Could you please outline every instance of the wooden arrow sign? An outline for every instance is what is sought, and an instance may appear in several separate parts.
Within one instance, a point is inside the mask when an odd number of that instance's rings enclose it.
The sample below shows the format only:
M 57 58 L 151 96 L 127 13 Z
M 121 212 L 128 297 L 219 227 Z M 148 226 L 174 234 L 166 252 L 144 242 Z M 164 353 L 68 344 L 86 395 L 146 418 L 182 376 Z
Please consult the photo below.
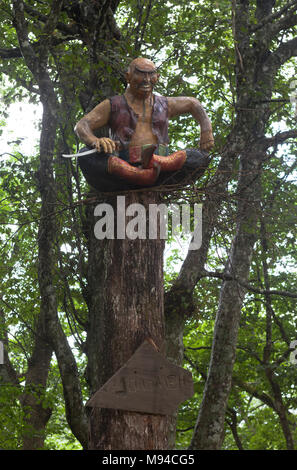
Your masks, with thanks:
M 194 392 L 192 376 L 190 372 L 171 363 L 164 357 L 146 340 L 136 351 L 126 364 L 113 375 L 91 398 L 85 406 L 90 407 L 111 408 L 153 414 L 171 415 L 175 412 L 180 403 L 190 398 Z

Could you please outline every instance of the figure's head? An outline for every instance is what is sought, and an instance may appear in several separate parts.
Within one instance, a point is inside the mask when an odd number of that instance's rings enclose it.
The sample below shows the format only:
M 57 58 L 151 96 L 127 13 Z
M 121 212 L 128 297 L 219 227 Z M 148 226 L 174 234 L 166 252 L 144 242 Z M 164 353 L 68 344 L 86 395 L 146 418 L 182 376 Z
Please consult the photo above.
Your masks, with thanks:
M 157 69 L 154 63 L 148 59 L 142 58 L 137 58 L 132 61 L 129 66 L 126 75 L 126 79 L 130 89 L 131 93 L 136 96 L 143 97 L 148 96 L 152 91 L 155 84 L 157 83 L 159 76 Z

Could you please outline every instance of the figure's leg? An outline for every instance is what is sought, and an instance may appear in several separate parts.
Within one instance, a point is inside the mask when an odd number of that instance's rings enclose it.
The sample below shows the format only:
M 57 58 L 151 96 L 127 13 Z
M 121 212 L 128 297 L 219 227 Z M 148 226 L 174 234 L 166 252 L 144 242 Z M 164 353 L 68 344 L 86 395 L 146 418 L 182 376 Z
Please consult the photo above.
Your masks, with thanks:
M 156 181 L 158 177 L 159 173 L 159 165 L 155 164 L 150 168 L 145 169 L 137 167 L 132 166 L 127 162 L 115 156 L 110 156 L 108 162 L 108 173 L 126 181 L 130 183 L 135 184 L 139 186 L 149 186 L 153 185 Z
M 127 162 L 118 157 L 102 152 L 90 155 L 78 157 L 78 162 L 86 180 L 91 186 L 99 191 L 108 192 L 136 189 L 143 186 L 152 186 L 158 178 L 159 172 L 158 166 L 148 169 L 144 169 L 132 166 Z
M 156 156 L 161 167 L 161 172 L 156 184 L 158 185 L 165 184 L 167 185 L 180 183 L 185 184 L 195 181 L 203 175 L 210 162 L 209 154 L 196 149 L 188 149 L 176 152 L 166 157 Z M 169 159 L 168 166 L 166 160 Z
M 149 168 L 151 168 L 155 163 L 159 166 L 161 171 L 167 172 L 171 172 L 180 170 L 183 166 L 187 158 L 187 154 L 185 150 L 179 150 L 167 156 L 162 156 L 154 154 L 151 159 L 149 164 Z
M 90 186 L 99 191 L 106 192 L 111 192 L 118 191 L 127 190 L 132 188 L 132 186 L 125 182 L 114 177 L 108 173 L 108 163 L 109 155 L 103 152 L 99 152 L 91 155 L 83 156 L 83 155 L 78 157 L 78 163 L 87 182 Z M 88 150 L 85 148 L 80 151 Z
M 121 158 L 102 152 L 90 155 L 78 157 L 78 162 L 86 180 L 92 187 L 99 191 L 106 192 L 112 192 L 136 189 L 147 186 L 154 186 L 164 184 L 168 185 L 181 183 L 186 184 L 196 180 L 202 176 L 209 164 L 210 158 L 207 154 L 195 149 L 188 149 L 186 150 L 181 150 L 167 156 L 154 155 L 149 164 L 149 168 L 145 169 L 133 166 Z M 87 149 L 81 149 L 82 152 Z

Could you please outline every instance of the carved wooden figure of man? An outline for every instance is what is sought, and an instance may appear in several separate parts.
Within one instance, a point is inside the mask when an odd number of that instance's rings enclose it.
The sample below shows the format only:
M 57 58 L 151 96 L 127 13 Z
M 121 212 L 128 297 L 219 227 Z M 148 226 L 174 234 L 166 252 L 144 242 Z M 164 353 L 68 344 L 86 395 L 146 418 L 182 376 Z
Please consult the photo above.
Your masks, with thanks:
M 211 122 L 201 104 L 197 99 L 190 97 L 165 97 L 154 94 L 153 89 L 159 77 L 155 64 L 150 60 L 143 58 L 136 58 L 130 64 L 126 74 L 127 86 L 124 95 L 117 95 L 103 101 L 77 123 L 75 130 L 80 139 L 89 147 L 98 149 L 96 154 L 90 155 L 81 155 L 78 160 L 84 175 L 89 184 L 100 191 L 113 191 L 165 184 L 174 184 L 182 181 L 192 172 L 202 174 L 209 163 L 208 151 L 214 146 Z M 200 126 L 200 150 L 196 149 L 179 150 L 168 156 L 168 120 L 183 114 L 191 114 Z M 110 128 L 110 137 L 96 138 L 96 131 L 105 126 Z

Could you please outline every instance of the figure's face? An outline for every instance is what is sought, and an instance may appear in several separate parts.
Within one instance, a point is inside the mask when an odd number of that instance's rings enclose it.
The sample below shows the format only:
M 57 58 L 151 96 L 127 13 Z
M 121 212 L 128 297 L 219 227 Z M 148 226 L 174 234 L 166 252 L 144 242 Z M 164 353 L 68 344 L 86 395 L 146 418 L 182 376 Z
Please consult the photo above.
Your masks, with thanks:
M 154 85 L 157 83 L 159 76 L 155 67 L 153 64 L 143 63 L 140 62 L 131 66 L 130 70 L 127 74 L 127 81 L 130 87 L 130 90 L 133 95 L 137 97 L 144 97 L 148 96 L 152 93 Z

